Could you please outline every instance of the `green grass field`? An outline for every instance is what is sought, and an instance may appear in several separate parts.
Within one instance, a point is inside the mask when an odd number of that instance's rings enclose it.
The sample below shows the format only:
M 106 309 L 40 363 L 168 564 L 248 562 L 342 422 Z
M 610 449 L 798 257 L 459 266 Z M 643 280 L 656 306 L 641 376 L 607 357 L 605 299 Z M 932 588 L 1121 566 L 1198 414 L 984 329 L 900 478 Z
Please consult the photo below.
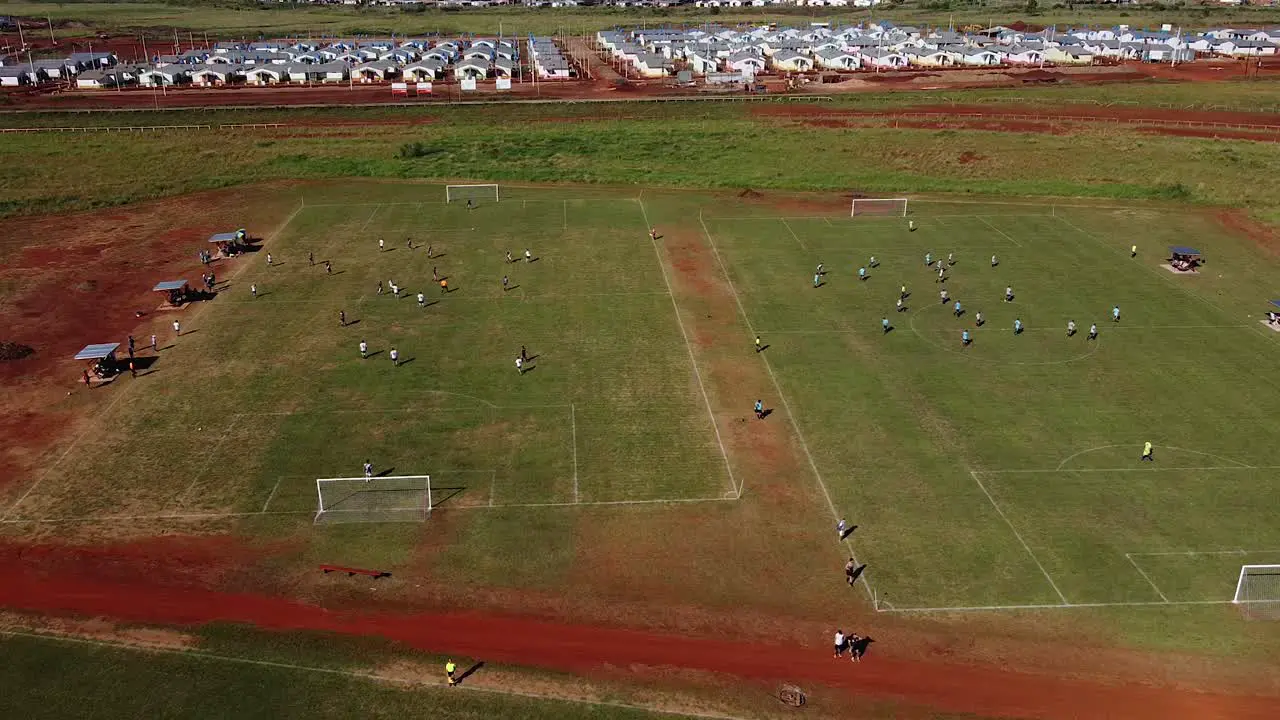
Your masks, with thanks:
M 1142 211 L 923 202 L 913 205 L 918 232 L 908 233 L 901 218 L 709 217 L 706 224 L 731 276 L 750 327 L 770 344 L 766 355 L 838 507 L 869 529 L 857 542 L 861 560 L 876 568 L 874 582 L 884 609 L 1109 603 L 1222 602 L 1231 598 L 1241 563 L 1280 563 L 1279 515 L 1266 502 L 1277 469 L 1268 447 L 1276 429 L 1275 336 L 1261 324 L 1269 266 L 1200 218 Z M 1161 263 L 1169 244 L 1194 244 L 1212 259 L 1196 277 L 1175 277 Z M 923 260 L 928 251 L 937 259 L 956 252 L 957 263 L 942 286 Z M 823 288 L 810 287 L 814 264 L 825 261 L 829 273 Z M 854 273 L 873 254 L 881 264 L 861 283 Z M 1138 463 L 1142 442 L 1158 446 L 1155 464 Z M 902 313 L 894 308 L 903 283 L 911 294 Z M 1094 321 L 1101 327 L 1096 342 L 1084 337 Z M 974 344 L 962 348 L 961 329 L 971 330 Z M 1067 321 L 1075 319 L 1081 333 L 1067 338 Z M 1014 287 L 1015 302 L 1003 301 L 1006 286 Z M 1121 307 L 1121 323 L 1109 319 L 1114 305 Z M 1141 246 L 1138 259 L 1128 257 L 1131 242 Z M 881 317 L 891 320 L 892 332 L 882 333 Z M 940 303 L 939 288 L 945 287 L 952 300 Z M 1015 318 L 1027 329 L 1015 337 Z M 953 316 L 957 299 L 965 315 Z
M 304 533 L 308 558 L 397 567 L 411 560 L 423 534 L 406 525 L 311 527 L 318 478 L 358 476 L 365 458 L 390 475 L 431 475 L 438 511 L 468 513 L 467 528 L 444 564 L 451 576 L 517 587 L 547 585 L 571 570 L 580 531 L 566 509 L 594 522 L 660 523 L 663 508 L 701 502 L 733 513 L 760 511 L 746 468 L 722 443 L 757 396 L 776 411 L 770 422 L 792 421 L 834 511 L 860 526 L 853 539 L 879 609 L 1223 603 L 1231 598 L 1240 564 L 1280 562 L 1280 514 L 1266 502 L 1276 469 L 1268 451 L 1277 430 L 1276 336 L 1262 324 L 1275 263 L 1201 213 L 1065 204 L 913 200 L 914 233 L 900 216 L 847 217 L 833 195 L 817 210 L 791 210 L 725 196 L 570 188 L 508 188 L 497 204 L 443 204 L 440 186 L 355 182 L 310 186 L 284 228 L 264 228 L 275 264 L 268 268 L 263 251 L 245 259 L 212 303 L 183 311 L 184 335 L 164 338 L 153 375 L 110 388 L 95 430 L 35 482 L 10 487 L 5 522 L 11 529 L 189 520 L 263 536 Z M 770 347 L 759 355 L 777 385 L 708 394 L 698 368 L 705 339 L 685 327 L 689 289 L 672 294 L 671 277 L 690 270 L 666 237 L 655 244 L 644 233 L 650 222 L 699 244 L 716 260 L 704 280 L 727 279 L 739 313 L 728 321 L 745 346 L 757 332 Z M 1210 260 L 1196 277 L 1174 276 L 1162 266 L 1167 244 L 1195 244 Z M 966 312 L 957 319 L 942 302 L 924 253 L 957 256 L 944 287 Z M 523 344 L 536 359 L 524 376 L 512 364 Z M 1137 461 L 1144 440 L 1157 445 L 1155 464 Z M 517 558 L 530 541 L 545 549 L 532 563 Z M 864 282 L 854 272 L 873 254 L 880 261 Z M 401 299 L 375 291 L 389 279 L 402 284 Z M 449 294 L 431 284 L 433 268 L 449 278 Z M 903 313 L 893 307 L 904 282 L 911 293 Z M 819 289 L 810 280 L 819 261 L 829 272 Z M 827 522 L 818 506 L 802 525 Z M 1102 328 L 1096 342 L 1083 337 L 1093 321 Z M 973 332 L 973 346 L 961 348 L 961 328 Z M 360 359 L 361 338 L 375 355 Z M 1067 338 L 1068 319 L 1082 331 Z

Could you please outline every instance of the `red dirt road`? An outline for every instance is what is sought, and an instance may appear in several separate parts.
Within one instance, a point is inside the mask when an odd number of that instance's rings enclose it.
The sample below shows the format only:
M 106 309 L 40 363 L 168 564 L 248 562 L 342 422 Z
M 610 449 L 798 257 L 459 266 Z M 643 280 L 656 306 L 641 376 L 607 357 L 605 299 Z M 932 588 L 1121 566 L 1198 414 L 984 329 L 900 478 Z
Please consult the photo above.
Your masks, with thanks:
M 245 623 L 272 630 L 306 630 L 388 638 L 424 650 L 462 654 L 491 661 L 583 673 L 645 668 L 691 670 L 725 674 L 757 682 L 789 681 L 926 705 L 943 711 L 1005 716 L 1056 718 L 1103 717 L 1274 718 L 1275 698 L 1207 694 L 1135 685 L 1111 685 L 1009 672 L 996 668 L 909 661 L 876 656 L 875 648 L 858 667 L 829 657 L 824 650 L 769 644 L 767 639 L 709 640 L 611 628 L 565 625 L 516 617 L 472 613 L 402 614 L 332 610 L 277 597 L 221 592 L 203 587 L 203 572 L 215 573 L 219 553 L 177 544 L 168 554 L 170 560 L 181 559 L 181 572 L 162 581 L 149 578 L 168 576 L 147 553 L 104 553 L 52 547 L 0 546 L 0 606 L 33 612 L 109 618 L 125 622 L 196 625 L 212 622 Z

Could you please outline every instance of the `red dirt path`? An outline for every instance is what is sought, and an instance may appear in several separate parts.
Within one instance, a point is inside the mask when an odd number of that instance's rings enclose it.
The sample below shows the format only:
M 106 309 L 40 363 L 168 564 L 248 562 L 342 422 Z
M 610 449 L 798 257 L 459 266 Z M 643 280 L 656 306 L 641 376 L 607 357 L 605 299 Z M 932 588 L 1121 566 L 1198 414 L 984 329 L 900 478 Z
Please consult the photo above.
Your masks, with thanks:
M 1091 717 L 1229 717 L 1238 719 L 1275 717 L 1275 698 L 1217 695 L 1131 685 L 1107 685 L 1009 672 L 994 668 L 907 661 L 870 655 L 858 667 L 830 658 L 824 651 L 741 640 L 707 640 L 620 629 L 556 624 L 516 617 L 473 613 L 413 614 L 337 611 L 280 598 L 208 590 L 191 581 L 154 581 L 155 559 L 132 560 L 123 554 L 110 558 L 105 571 L 57 549 L 2 546 L 0 550 L 0 606 L 43 613 L 106 617 L 125 622 L 195 625 L 212 622 L 246 623 L 273 630 L 307 630 L 389 638 L 423 650 L 456 653 L 492 661 L 587 673 L 640 666 L 715 672 L 766 683 L 786 680 L 925 704 L 945 711 L 1021 717 L 1078 718 L 1084 708 Z M 193 563 L 197 569 L 211 559 L 197 552 Z

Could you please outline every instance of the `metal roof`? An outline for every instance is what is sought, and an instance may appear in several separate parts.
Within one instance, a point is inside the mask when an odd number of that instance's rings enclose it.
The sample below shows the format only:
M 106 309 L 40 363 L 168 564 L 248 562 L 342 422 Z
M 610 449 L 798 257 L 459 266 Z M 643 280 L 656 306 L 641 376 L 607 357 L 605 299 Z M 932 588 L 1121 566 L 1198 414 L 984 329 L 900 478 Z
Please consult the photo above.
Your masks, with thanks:
M 75 355 L 74 359 L 79 360 L 91 360 L 103 359 L 111 356 L 120 345 L 119 343 L 106 343 L 104 344 L 97 344 L 87 345 Z
M 213 243 L 224 242 L 232 242 L 236 240 L 237 236 L 237 232 L 225 232 L 215 234 L 210 237 L 209 242 Z
M 1170 246 L 1169 248 L 1172 253 L 1183 255 L 1201 255 L 1200 251 L 1186 246 Z
M 186 280 L 174 280 L 172 281 L 163 281 L 158 283 L 153 289 L 153 291 L 168 291 L 181 289 L 187 285 Z

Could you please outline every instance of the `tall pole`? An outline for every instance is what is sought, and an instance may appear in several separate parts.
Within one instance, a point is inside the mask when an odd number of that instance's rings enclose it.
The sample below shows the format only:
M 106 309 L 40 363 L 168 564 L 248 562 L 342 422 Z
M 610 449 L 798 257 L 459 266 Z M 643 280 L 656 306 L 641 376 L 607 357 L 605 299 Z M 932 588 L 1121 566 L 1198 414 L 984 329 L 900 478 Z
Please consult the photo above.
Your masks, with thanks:
M 16 23 L 20 38 L 20 47 L 25 49 L 25 42 L 24 35 L 22 31 L 21 20 L 15 17 L 15 23 Z
M 50 35 L 51 43 L 56 46 L 57 42 L 52 27 L 51 18 L 47 17 L 48 26 Z

